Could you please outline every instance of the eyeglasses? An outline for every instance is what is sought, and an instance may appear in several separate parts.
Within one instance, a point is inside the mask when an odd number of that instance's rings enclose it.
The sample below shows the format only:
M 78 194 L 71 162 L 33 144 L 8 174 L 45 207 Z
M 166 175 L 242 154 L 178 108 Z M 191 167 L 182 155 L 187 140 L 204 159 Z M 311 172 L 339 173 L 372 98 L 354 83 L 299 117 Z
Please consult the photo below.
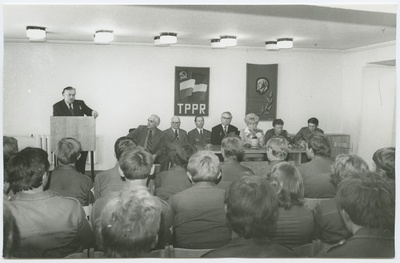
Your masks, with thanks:
M 222 116 L 223 119 L 228 119 L 228 120 L 233 118 L 229 117 Z

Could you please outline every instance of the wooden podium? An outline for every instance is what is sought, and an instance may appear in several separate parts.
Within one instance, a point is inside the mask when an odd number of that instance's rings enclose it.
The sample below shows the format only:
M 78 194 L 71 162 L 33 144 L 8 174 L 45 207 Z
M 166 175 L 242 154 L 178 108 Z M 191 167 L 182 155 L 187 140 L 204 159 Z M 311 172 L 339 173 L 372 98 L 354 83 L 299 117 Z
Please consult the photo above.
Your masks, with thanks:
M 74 138 L 80 142 L 82 147 L 82 151 L 90 151 L 91 165 L 91 170 L 92 180 L 94 177 L 94 157 L 93 153 L 96 149 L 96 134 L 95 121 L 94 116 L 60 117 L 50 116 L 50 138 L 51 152 L 55 152 L 58 143 L 62 138 L 66 137 L 70 137 Z

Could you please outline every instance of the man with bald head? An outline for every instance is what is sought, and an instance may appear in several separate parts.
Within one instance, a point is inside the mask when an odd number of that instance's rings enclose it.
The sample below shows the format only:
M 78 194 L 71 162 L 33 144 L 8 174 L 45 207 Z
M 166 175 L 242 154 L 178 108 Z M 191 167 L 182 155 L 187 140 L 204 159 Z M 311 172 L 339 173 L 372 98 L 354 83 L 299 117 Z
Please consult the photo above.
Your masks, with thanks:
M 156 115 L 152 114 L 148 119 L 147 125 L 140 125 L 135 129 L 131 130 L 127 136 L 133 139 L 136 143 L 136 144 L 141 146 L 148 152 L 152 154 L 153 159 L 154 163 L 158 163 L 161 156 L 164 150 L 164 145 L 163 134 L 161 130 L 157 128 L 160 123 L 160 118 Z
M 171 159 L 176 148 L 176 146 L 181 145 L 187 143 L 187 133 L 185 130 L 181 129 L 180 130 L 180 126 L 181 122 L 179 117 L 175 116 L 171 118 L 171 126 L 170 128 L 163 131 L 164 143 L 165 149 L 165 153 L 163 157 L 160 159 L 161 168 L 160 166 L 161 171 L 164 171 L 168 170 L 168 165 Z

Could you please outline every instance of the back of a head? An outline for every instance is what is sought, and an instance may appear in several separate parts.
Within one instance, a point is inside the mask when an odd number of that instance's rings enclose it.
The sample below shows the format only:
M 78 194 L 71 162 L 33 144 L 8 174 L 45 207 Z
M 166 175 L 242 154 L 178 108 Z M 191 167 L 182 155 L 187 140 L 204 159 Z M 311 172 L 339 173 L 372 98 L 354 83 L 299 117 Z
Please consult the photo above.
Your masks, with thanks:
M 390 189 L 390 185 L 376 173 L 370 172 L 366 172 L 349 177 L 343 180 L 339 185 L 336 197 L 339 208 L 344 210 L 349 216 L 351 221 L 356 225 L 367 228 L 381 228 L 391 230 L 393 230 L 394 224 L 395 201 Z
M 9 158 L 18 152 L 18 142 L 15 138 L 7 136 L 3 136 L 3 148 L 4 164 L 4 166 L 9 159 Z
M 131 258 L 140 257 L 149 252 L 157 244 L 157 234 L 160 228 L 161 212 L 161 205 L 157 198 L 150 194 L 146 187 L 142 186 L 136 186 L 135 188 L 123 189 L 119 194 L 110 200 L 103 210 L 101 217 L 101 231 L 106 257 L 114 257 Z
M 235 159 L 239 161 L 243 158 L 244 154 L 244 146 L 243 141 L 239 138 L 235 136 L 228 136 L 223 139 L 221 143 L 221 149 L 225 158 Z
M 187 166 L 187 170 L 190 174 L 193 182 L 205 182 L 203 181 L 215 182 L 218 176 L 220 171 L 219 164 L 219 160 L 216 155 L 209 151 L 199 151 L 190 158 Z
M 11 157 L 6 166 L 7 181 L 10 183 L 11 188 L 14 193 L 19 192 L 23 190 L 31 190 L 38 187 L 42 185 L 43 176 L 49 169 L 50 165 L 48 159 L 48 155 L 43 149 L 27 147 Z
M 289 210 L 293 204 L 299 205 L 303 205 L 304 196 L 304 192 L 303 179 L 299 171 L 295 166 L 291 164 L 286 162 L 281 163 L 277 164 L 272 168 L 269 180 L 272 185 L 276 188 L 278 198 L 279 206 Z
M 55 156 L 56 154 L 57 158 L 61 164 L 70 164 L 75 163 L 81 152 L 81 146 L 80 142 L 73 138 L 67 137 L 66 138 L 62 138 L 58 143 L 56 149 Z
M 118 138 L 114 145 L 114 148 L 116 159 L 119 160 L 122 153 L 123 152 L 127 149 L 133 149 L 137 146 L 135 142 L 132 138 L 125 136 Z
M 324 135 L 320 134 L 312 134 L 308 139 L 308 143 L 307 141 L 308 148 L 312 149 L 314 153 L 316 156 L 329 157 L 331 156 L 331 150 L 330 146 L 329 141 Z
M 357 174 L 365 172 L 369 170 L 368 164 L 359 156 L 355 154 L 341 154 L 336 157 L 336 158 L 334 163 L 331 168 L 332 174 L 332 180 L 333 182 L 336 186 L 344 179 L 355 174 Z
M 286 160 L 286 159 L 288 155 L 288 142 L 284 137 L 278 136 L 276 137 L 274 137 L 268 140 L 266 146 L 272 150 L 272 155 L 276 158 L 280 160 Z
M 146 179 L 150 173 L 153 164 L 153 160 L 151 154 L 147 152 L 141 147 L 137 147 L 133 150 L 130 149 L 123 152 L 120 157 L 119 161 L 119 165 L 126 179 L 131 180 Z
M 172 161 L 174 164 L 174 165 L 186 168 L 186 167 L 191 156 L 197 152 L 197 151 L 196 147 L 191 144 L 186 144 L 182 145 L 178 145 L 173 153 L 172 160 Z
M 386 147 L 388 148 L 383 148 L 376 151 L 373 156 L 373 161 L 375 162 L 376 166 L 376 171 L 381 174 L 383 174 L 389 178 L 391 179 L 395 179 L 395 147 Z
M 233 230 L 240 236 L 245 238 L 260 237 L 267 236 L 268 229 L 275 223 L 278 205 L 276 192 L 268 182 L 267 179 L 256 176 L 246 176 L 232 183 L 228 188 L 225 194 L 226 214 L 229 223 Z

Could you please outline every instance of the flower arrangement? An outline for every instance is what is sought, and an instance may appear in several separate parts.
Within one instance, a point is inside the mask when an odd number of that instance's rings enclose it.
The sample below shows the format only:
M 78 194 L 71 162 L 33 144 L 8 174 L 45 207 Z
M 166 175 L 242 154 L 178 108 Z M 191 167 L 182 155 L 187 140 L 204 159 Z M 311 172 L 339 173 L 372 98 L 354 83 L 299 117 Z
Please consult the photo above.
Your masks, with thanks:
M 262 130 L 258 129 L 253 129 L 255 130 L 251 130 L 247 135 L 248 138 L 253 139 L 259 139 L 263 137 Z

